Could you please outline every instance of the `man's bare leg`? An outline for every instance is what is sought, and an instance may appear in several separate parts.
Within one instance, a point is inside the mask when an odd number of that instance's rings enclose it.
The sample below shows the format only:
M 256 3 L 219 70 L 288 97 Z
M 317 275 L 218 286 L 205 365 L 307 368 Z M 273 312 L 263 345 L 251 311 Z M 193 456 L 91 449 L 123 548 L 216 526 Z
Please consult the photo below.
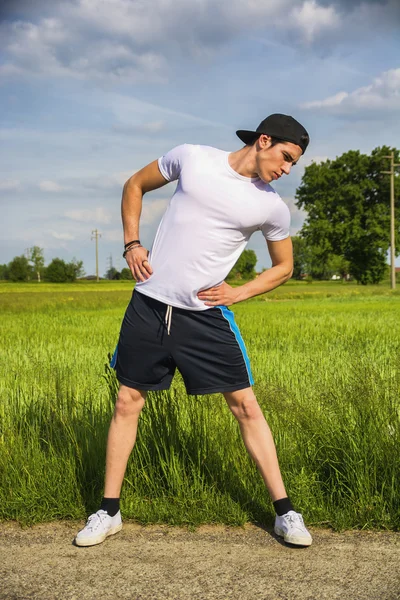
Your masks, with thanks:
M 107 498 L 119 498 L 123 480 L 128 460 L 134 446 L 136 439 L 139 417 L 145 402 L 146 396 L 146 392 L 120 385 L 119 391 L 114 412 L 109 429 L 106 456 L 106 464 L 105 487 L 104 496 Z
M 239 391 L 223 393 L 225 398 L 231 411 L 238 421 L 244 443 L 247 450 L 255 462 L 269 492 L 272 502 L 287 497 L 280 470 L 275 446 L 270 429 L 261 410 L 251 387 Z
M 145 392 L 121 385 L 119 391 L 108 435 L 106 458 L 106 466 L 105 489 L 104 497 L 99 511 L 89 517 L 85 527 L 75 536 L 75 545 L 80 546 L 92 546 L 103 542 L 107 537 L 120 531 L 122 527 L 122 521 L 119 509 L 119 498 L 128 460 L 135 443 L 136 439 L 139 416 L 144 405 L 146 396 Z
M 312 542 L 312 537 L 306 528 L 301 514 L 294 511 L 290 501 L 287 497 L 278 462 L 275 445 L 268 425 L 256 400 L 253 390 L 249 387 L 235 392 L 225 393 L 224 396 L 232 412 L 238 421 L 245 446 L 255 462 L 269 492 L 277 514 L 274 527 L 275 533 L 289 543 L 302 546 L 309 546 Z

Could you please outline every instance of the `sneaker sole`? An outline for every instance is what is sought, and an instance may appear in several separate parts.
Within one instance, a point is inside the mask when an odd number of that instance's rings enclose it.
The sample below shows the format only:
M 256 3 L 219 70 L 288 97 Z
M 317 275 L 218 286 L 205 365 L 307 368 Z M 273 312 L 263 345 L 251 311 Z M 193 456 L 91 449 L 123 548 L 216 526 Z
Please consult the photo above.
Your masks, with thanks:
M 95 537 L 85 538 L 80 538 L 82 539 L 75 538 L 75 545 L 83 547 L 87 547 L 99 544 L 103 542 L 108 536 L 113 535 L 119 532 L 122 528 L 122 523 L 117 526 L 111 529 L 106 533 Z
M 295 545 L 304 546 L 309 546 L 312 544 L 312 540 L 311 536 L 309 537 L 294 536 L 286 535 L 280 528 L 276 527 L 274 529 L 275 532 L 278 536 L 283 538 L 285 542 Z

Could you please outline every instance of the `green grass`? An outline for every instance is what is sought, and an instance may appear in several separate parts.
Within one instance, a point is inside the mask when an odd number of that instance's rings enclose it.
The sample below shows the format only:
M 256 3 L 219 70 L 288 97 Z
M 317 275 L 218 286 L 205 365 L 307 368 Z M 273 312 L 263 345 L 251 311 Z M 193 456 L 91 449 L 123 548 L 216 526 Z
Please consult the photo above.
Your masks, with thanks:
M 352 284 L 290 282 L 272 293 L 233 307 L 250 356 L 255 383 L 255 392 L 274 434 L 286 486 L 297 507 L 305 514 L 308 523 L 331 525 L 335 528 L 375 528 L 400 529 L 400 456 L 398 450 L 400 442 L 400 295 L 385 286 L 359 286 Z M 27 523 L 62 518 L 81 518 L 96 507 L 102 494 L 106 435 L 117 388 L 114 374 L 107 366 L 107 355 L 113 351 L 132 286 L 131 282 L 80 282 L 76 284 L 0 284 L 0 304 L 2 315 L 0 362 L 4 373 L 0 385 L 0 519 L 15 519 Z M 272 522 L 273 510 L 259 475 L 246 454 L 235 422 L 220 395 L 187 397 L 181 378 L 177 376 L 169 393 L 150 394 L 141 418 L 138 440 L 127 469 L 122 498 L 124 515 L 143 523 L 164 522 L 176 524 Z

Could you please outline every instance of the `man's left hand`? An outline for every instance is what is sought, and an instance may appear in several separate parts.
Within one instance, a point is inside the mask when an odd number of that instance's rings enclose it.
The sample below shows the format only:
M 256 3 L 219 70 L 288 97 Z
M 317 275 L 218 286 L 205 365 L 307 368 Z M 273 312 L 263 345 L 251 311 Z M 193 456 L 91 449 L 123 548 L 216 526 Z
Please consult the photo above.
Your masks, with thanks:
M 223 282 L 219 285 L 200 291 L 196 296 L 207 306 L 216 306 L 221 305 L 228 306 L 233 304 L 238 301 L 238 290 L 234 288 L 225 282 Z

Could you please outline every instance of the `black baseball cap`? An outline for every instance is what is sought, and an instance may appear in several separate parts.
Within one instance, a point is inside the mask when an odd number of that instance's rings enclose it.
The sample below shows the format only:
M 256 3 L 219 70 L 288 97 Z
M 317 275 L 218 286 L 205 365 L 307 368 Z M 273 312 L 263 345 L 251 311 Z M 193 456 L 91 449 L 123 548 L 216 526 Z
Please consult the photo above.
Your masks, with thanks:
M 246 144 L 252 144 L 262 133 L 285 141 L 291 142 L 299 146 L 304 154 L 309 142 L 309 135 L 305 128 L 296 120 L 292 117 L 287 115 L 277 113 L 269 116 L 261 122 L 255 131 L 241 130 L 236 131 L 237 136 Z

